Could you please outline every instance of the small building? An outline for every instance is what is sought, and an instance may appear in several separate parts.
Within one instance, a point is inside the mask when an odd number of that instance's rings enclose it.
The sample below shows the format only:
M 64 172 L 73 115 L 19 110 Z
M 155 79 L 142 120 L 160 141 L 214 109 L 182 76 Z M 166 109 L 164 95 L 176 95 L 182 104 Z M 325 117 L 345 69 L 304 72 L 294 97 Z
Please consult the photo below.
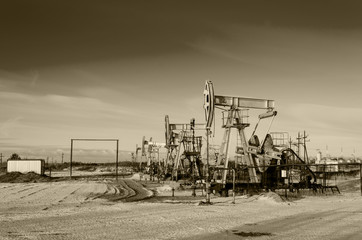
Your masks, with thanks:
M 34 172 L 41 175 L 44 175 L 45 171 L 45 161 L 42 159 L 31 159 L 13 160 L 9 159 L 8 161 L 7 159 L 7 172 L 18 172 L 25 173 Z

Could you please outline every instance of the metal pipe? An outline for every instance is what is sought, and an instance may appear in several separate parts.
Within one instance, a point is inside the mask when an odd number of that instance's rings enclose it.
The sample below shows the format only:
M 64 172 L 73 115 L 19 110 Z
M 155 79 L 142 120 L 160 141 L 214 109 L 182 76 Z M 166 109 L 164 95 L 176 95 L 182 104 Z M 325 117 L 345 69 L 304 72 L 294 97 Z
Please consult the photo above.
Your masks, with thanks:
M 228 166 L 229 157 L 230 153 L 230 146 L 229 148 L 230 143 L 231 127 L 226 127 L 225 134 L 226 132 L 226 148 L 225 150 L 226 154 L 224 160 L 224 165 L 226 169 Z M 227 121 L 226 126 L 231 125 L 232 125 L 233 119 L 234 113 L 235 115 L 235 109 L 234 111 L 233 109 L 228 112 L 228 117 Z M 223 172 L 222 179 L 223 187 L 225 187 L 226 183 L 227 170 L 224 170 Z M 225 141 L 225 139 L 222 140 Z M 222 153 L 224 153 L 223 151 Z M 225 135 L 224 136 L 225 138 Z
M 206 203 L 209 204 L 210 202 L 210 190 L 209 173 L 209 139 L 210 131 L 210 127 L 208 127 L 206 128 L 207 140 L 207 147 L 206 149 L 207 153 L 206 174 Z
M 324 164 L 323 167 L 323 187 L 327 186 L 326 185 L 326 164 Z
M 71 139 L 71 146 L 70 161 L 70 180 L 72 177 L 72 165 L 73 151 L 73 139 Z
M 232 169 L 233 175 L 233 199 L 232 203 L 235 204 L 235 169 Z
M 118 181 L 118 159 L 119 145 L 119 140 L 116 140 L 116 145 L 117 143 L 116 150 L 116 181 Z
M 82 141 L 117 141 L 117 139 L 73 139 L 71 140 Z

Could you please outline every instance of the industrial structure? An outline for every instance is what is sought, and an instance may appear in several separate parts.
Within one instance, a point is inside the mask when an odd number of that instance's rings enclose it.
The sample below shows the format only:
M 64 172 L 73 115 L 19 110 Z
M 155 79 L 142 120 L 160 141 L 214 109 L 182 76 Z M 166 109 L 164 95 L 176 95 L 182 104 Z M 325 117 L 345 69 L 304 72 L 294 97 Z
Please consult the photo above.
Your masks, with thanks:
M 202 135 L 195 135 L 195 131 L 200 130 L 205 130 L 205 124 L 199 124 L 195 123 L 195 119 L 191 119 L 189 124 L 180 124 L 170 123 L 168 114 L 165 117 L 165 136 L 167 152 L 166 163 L 166 174 L 171 173 L 171 178 L 177 181 L 180 176 L 183 177 L 202 178 L 203 172 L 203 165 L 201 159 L 202 139 Z
M 193 117 L 189 123 L 171 123 L 168 115 L 165 116 L 165 143 L 158 143 L 143 137 L 141 147 L 136 146 L 136 151 L 133 159 L 138 160 L 138 151 L 142 151 L 141 162 L 147 162 L 145 171 L 153 177 L 157 175 L 158 179 L 170 179 L 176 181 L 182 179 L 195 185 L 196 179 L 200 183 L 204 183 L 208 195 L 213 191 L 222 195 L 227 195 L 230 188 L 246 191 L 264 189 L 268 190 L 283 189 L 297 190 L 306 188 L 315 190 L 320 185 L 317 178 L 324 174 L 311 166 L 308 158 L 306 146 L 306 132 L 302 135 L 298 134 L 297 143 L 293 143 L 287 132 L 269 132 L 277 113 L 274 100 L 224 95 L 215 95 L 212 81 L 206 81 L 203 93 L 205 118 L 206 123 L 196 123 Z M 220 145 L 208 144 L 211 137 L 211 130 L 215 125 L 215 115 L 221 109 L 221 126 L 224 131 Z M 256 135 L 259 126 L 265 121 L 270 122 L 265 135 L 261 136 Z M 165 158 L 160 159 L 160 148 L 165 148 L 167 153 Z M 246 129 L 252 125 L 255 127 L 250 131 L 251 135 L 247 136 Z M 236 141 L 232 142 L 231 134 L 236 131 Z M 254 124 L 250 124 L 250 116 L 257 119 Z M 206 148 L 203 141 L 206 135 Z
M 219 155 L 216 166 L 213 168 L 212 179 L 212 188 L 217 191 L 226 193 L 229 188 L 235 184 L 235 180 L 231 179 L 230 169 L 237 175 L 236 184 L 242 189 L 248 187 L 274 189 L 289 186 L 295 186 L 296 188 L 311 187 L 316 181 L 316 175 L 306 166 L 297 166 L 305 163 L 294 151 L 285 144 L 288 140 L 283 133 L 269 133 L 271 125 L 277 113 L 274 106 L 275 104 L 273 100 L 229 96 L 215 95 L 213 85 L 211 81 L 207 81 L 204 90 L 204 107 L 205 111 L 206 127 L 211 128 L 214 120 L 216 108 L 222 109 L 222 128 L 224 128 L 224 133 L 220 147 Z M 253 132 L 249 138 L 245 135 L 245 129 L 250 126 L 249 120 L 249 109 L 258 109 L 266 111 L 258 116 L 259 120 L 256 124 Z M 234 166 L 231 167 L 229 163 L 230 153 L 230 136 L 232 129 L 235 129 L 238 137 L 236 145 L 235 153 L 240 162 L 234 162 Z M 260 121 L 268 118 L 272 118 L 268 131 L 261 142 L 259 138 L 255 133 Z M 272 135 L 276 136 L 276 142 L 274 142 Z
M 160 176 L 162 174 L 163 170 L 164 164 L 160 159 L 160 149 L 165 147 L 165 143 L 161 143 L 153 141 L 152 136 L 148 142 L 145 137 L 143 135 L 142 142 L 141 150 L 142 154 L 142 158 L 145 158 L 147 163 L 146 166 L 146 171 L 148 174 L 149 172 L 152 177 L 156 175 Z M 137 154 L 138 154 L 137 148 L 136 150 Z

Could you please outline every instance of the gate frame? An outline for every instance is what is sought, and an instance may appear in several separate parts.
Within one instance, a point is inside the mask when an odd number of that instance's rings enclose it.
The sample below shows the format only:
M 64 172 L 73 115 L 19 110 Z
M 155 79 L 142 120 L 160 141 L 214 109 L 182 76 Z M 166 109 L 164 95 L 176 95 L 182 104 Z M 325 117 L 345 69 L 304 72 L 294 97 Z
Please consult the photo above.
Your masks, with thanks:
M 116 141 L 116 179 L 118 182 L 118 164 L 119 146 L 119 139 L 96 139 L 90 138 L 92 139 L 71 139 L 71 144 L 70 161 L 70 179 L 72 179 L 72 169 L 73 151 L 73 142 L 76 141 L 110 141 Z

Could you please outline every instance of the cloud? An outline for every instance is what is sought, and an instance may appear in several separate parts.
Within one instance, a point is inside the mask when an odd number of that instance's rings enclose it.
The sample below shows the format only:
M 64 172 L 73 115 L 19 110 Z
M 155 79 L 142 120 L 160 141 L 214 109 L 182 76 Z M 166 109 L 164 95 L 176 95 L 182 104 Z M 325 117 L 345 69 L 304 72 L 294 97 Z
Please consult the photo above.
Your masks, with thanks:
M 324 132 L 325 134 L 332 135 L 341 134 L 354 136 L 358 136 L 362 134 L 362 125 L 358 123 L 360 123 L 360 119 L 362 119 L 362 108 L 338 107 L 329 106 L 314 104 L 296 104 L 285 109 L 281 109 L 283 116 L 285 116 L 287 121 L 291 120 L 298 123 L 304 123 L 306 127 L 311 128 L 318 132 Z
M 18 145 L 26 142 L 31 145 L 34 144 L 59 144 L 66 139 L 79 136 L 86 137 L 100 137 L 119 136 L 120 130 L 129 128 L 129 123 L 137 124 L 138 120 L 134 122 L 134 119 L 139 119 L 131 109 L 109 103 L 104 102 L 98 99 L 82 97 L 72 97 L 55 95 L 35 96 L 21 93 L 3 92 L 0 95 L 0 107 L 4 113 L 0 117 L 0 137 L 15 137 L 19 139 Z
M 11 131 L 17 128 L 20 124 L 20 120 L 24 119 L 22 118 L 24 117 L 18 116 L 13 118 L 8 119 L 3 122 L 0 122 L 0 137 L 5 137 L 6 139 L 10 139 L 12 140 L 17 138 L 12 137 L 10 136 L 14 136 L 14 133 Z

